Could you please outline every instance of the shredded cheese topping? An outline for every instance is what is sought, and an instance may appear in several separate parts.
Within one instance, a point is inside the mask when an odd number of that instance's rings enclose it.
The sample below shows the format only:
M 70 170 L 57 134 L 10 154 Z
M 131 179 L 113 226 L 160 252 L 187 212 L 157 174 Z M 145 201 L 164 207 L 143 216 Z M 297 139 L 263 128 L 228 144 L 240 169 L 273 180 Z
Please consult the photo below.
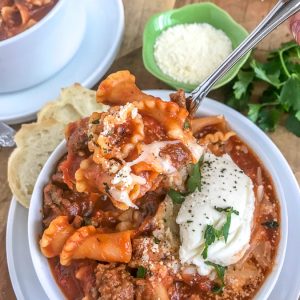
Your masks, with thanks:
M 204 23 L 202 24 L 184 24 L 174 26 L 164 31 L 157 39 L 154 48 L 154 56 L 157 63 L 162 72 L 176 80 L 184 83 L 193 84 L 198 84 L 210 75 L 225 59 L 232 51 L 232 45 L 230 40 L 224 32 L 215 28 L 208 24 Z

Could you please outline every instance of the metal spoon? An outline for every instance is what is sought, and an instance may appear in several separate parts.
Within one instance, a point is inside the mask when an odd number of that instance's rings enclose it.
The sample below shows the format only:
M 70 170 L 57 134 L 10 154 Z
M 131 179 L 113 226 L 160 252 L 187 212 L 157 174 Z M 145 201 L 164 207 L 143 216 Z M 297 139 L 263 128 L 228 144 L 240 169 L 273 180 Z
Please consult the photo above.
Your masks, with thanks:
M 236 64 L 239 59 L 252 49 L 265 37 L 283 22 L 298 11 L 300 10 L 300 0 L 279 0 L 277 4 L 274 7 L 258 26 L 254 30 L 229 56 L 212 74 L 193 91 L 191 92 L 191 96 L 187 98 L 187 107 L 192 117 L 195 114 L 204 98 L 208 93 L 214 84 L 227 72 Z

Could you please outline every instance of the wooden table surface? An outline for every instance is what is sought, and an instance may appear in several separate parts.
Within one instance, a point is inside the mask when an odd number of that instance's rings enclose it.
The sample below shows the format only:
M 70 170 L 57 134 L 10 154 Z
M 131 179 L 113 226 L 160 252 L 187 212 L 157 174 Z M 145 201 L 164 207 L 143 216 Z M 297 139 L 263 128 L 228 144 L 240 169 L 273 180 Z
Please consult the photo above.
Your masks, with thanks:
M 137 85 L 143 89 L 163 89 L 169 87 L 152 76 L 147 72 L 143 66 L 141 55 L 141 43 L 143 27 L 147 19 L 154 13 L 175 7 L 180 7 L 186 4 L 204 1 L 186 0 L 123 0 L 124 2 L 126 23 L 123 43 L 119 53 L 119 57 L 114 63 L 108 72 L 109 73 L 122 69 L 128 69 L 137 76 Z M 0 300 L 8 300 L 15 299 L 15 297 L 9 277 L 6 260 L 5 245 L 5 235 L 7 214 L 12 196 L 7 183 L 7 161 L 12 149 L 0 149 L 0 275 Z M 256 25 L 277 1 L 275 0 L 215 0 L 214 3 L 227 10 L 233 17 L 237 21 L 249 30 L 252 30 Z M 288 161 L 293 170 L 298 182 L 300 182 L 300 139 L 286 131 L 284 127 L 279 127 L 274 133 L 270 134 L 271 138 L 281 151 Z M 287 24 L 283 24 L 259 45 L 257 53 L 258 56 L 263 56 L 265 52 L 278 46 L 283 42 L 291 39 L 288 29 Z M 220 93 L 212 93 L 211 97 L 219 98 Z

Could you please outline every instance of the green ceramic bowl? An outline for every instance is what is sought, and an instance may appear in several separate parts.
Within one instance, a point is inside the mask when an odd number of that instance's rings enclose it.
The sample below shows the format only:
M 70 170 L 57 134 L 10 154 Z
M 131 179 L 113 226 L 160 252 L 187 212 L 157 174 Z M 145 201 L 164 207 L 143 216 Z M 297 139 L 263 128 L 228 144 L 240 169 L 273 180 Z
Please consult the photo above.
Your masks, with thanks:
M 154 45 L 157 38 L 162 32 L 168 28 L 178 24 L 199 23 L 207 23 L 218 29 L 223 30 L 231 40 L 233 48 L 235 48 L 248 36 L 248 32 L 240 25 L 234 21 L 230 15 L 212 3 L 206 2 L 205 3 L 193 4 L 185 6 L 179 9 L 175 9 L 152 16 L 145 26 L 143 37 L 143 62 L 146 69 L 156 77 L 173 87 L 177 89 L 181 88 L 188 92 L 193 90 L 197 85 L 182 83 L 175 80 L 162 72 L 156 63 L 154 56 Z M 234 78 L 242 66 L 247 60 L 250 54 L 248 53 L 222 78 L 214 85 L 214 89 L 218 88 L 224 85 Z

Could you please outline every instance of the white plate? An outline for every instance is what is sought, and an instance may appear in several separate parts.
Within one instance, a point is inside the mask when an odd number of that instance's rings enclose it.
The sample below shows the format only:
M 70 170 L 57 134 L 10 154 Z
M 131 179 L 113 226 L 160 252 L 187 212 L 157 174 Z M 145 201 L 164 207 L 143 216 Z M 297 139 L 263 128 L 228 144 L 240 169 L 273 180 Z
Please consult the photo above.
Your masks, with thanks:
M 286 255 L 283 267 L 278 280 L 269 298 L 272 300 L 296 300 L 300 292 L 300 266 L 298 263 L 298 251 L 300 244 L 300 236 L 298 230 L 300 227 L 300 220 L 298 213 L 300 210 L 300 191 L 296 180 L 287 162 L 275 145 L 271 141 L 262 131 L 247 119 L 237 112 L 226 106 L 213 100 L 206 99 L 200 108 L 204 114 L 224 114 L 226 118 L 235 130 L 239 131 L 242 130 L 248 132 L 248 139 L 259 139 L 266 154 L 271 161 L 284 189 L 284 194 L 288 211 L 289 233 Z M 19 205 L 13 197 L 9 212 L 7 226 L 6 247 L 8 266 L 12 284 L 18 299 L 28 299 L 32 300 L 47 299 L 47 297 L 42 289 L 33 267 L 29 252 L 29 247 L 27 237 L 28 232 L 27 225 L 28 210 Z M 149 91 L 150 94 L 167 99 L 170 91 L 154 91 Z
M 13 93 L 0 94 L 0 120 L 9 124 L 21 123 L 35 118 L 36 112 L 47 102 L 57 97 L 61 88 L 71 85 L 75 82 L 79 82 L 84 86 L 90 88 L 94 86 L 105 73 L 111 65 L 117 54 L 122 38 L 124 27 L 124 12 L 122 0 L 74 0 L 76 6 L 76 1 L 84 1 L 87 17 L 86 32 L 81 45 L 78 51 L 70 62 L 63 69 L 48 80 L 40 84 L 28 89 Z

